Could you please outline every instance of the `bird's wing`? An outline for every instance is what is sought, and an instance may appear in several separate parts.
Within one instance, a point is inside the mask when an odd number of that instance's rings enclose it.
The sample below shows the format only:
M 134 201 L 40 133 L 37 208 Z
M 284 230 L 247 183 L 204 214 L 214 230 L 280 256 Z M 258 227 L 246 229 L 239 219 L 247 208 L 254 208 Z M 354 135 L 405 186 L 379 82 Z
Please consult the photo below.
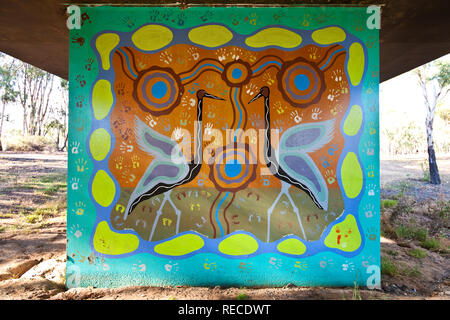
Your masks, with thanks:
M 167 136 L 161 134 L 150 127 L 138 117 L 136 115 L 135 120 L 135 133 L 136 141 L 140 149 L 153 156 L 156 158 L 159 158 L 169 160 L 173 160 L 174 157 L 181 161 L 181 151 L 178 144 Z
M 286 130 L 280 140 L 280 145 L 281 149 L 289 151 L 300 151 L 304 153 L 310 153 L 318 150 L 331 141 L 333 137 L 334 131 L 335 119 L 314 123 L 300 124 L 292 127 Z
M 308 154 L 320 149 L 332 140 L 334 131 L 335 119 L 325 121 L 298 125 L 290 128 L 284 133 L 280 140 L 279 147 L 277 151 L 277 155 L 280 168 L 284 171 L 285 181 L 292 180 L 291 184 L 296 185 L 307 191 L 315 203 L 319 205 L 326 211 L 328 207 L 328 188 L 326 182 L 316 164 Z
M 150 197 L 166 191 L 184 179 L 189 171 L 189 166 L 182 153 L 180 148 L 176 142 L 157 132 L 151 128 L 137 117 L 135 119 L 135 135 L 137 143 L 140 149 L 153 156 L 154 158 L 151 162 L 142 176 L 130 197 L 127 207 L 125 217 L 135 208 L 138 203 Z
M 325 210 L 328 208 L 328 188 L 325 180 L 318 169 L 316 165 L 309 155 L 302 153 L 290 152 L 280 154 L 279 165 L 281 169 L 278 174 L 286 181 L 302 189 L 309 194 L 315 203 Z
M 142 201 L 167 191 L 172 188 L 177 186 L 189 174 L 189 167 L 186 163 L 176 164 L 172 162 L 158 159 L 154 159 L 150 164 L 130 196 L 126 211 L 126 216 Z

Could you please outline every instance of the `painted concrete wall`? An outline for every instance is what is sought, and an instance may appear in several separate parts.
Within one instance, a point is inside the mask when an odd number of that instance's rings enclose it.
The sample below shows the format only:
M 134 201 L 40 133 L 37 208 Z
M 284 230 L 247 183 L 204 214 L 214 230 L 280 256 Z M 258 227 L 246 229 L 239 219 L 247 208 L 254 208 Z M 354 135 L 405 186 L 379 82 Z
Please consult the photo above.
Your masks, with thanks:
M 114 287 L 124 285 L 259 285 L 278 286 L 290 283 L 298 285 L 380 285 L 378 111 L 378 30 L 368 28 L 366 8 L 188 8 L 142 8 L 98 7 L 81 9 L 81 29 L 71 29 L 70 60 L 70 104 L 67 286 Z

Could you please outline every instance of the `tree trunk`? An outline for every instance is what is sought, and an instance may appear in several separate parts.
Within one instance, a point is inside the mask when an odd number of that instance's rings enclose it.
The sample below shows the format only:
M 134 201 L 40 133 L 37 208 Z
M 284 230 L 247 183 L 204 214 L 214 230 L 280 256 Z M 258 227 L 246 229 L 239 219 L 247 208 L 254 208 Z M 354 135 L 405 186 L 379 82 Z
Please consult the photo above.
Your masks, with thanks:
M 4 101 L 2 104 L 2 110 L 0 122 L 0 151 L 3 151 L 2 142 L 2 132 L 4 119 L 5 113 L 5 108 L 6 104 Z
M 437 165 L 435 153 L 434 148 L 433 146 L 429 146 L 428 149 L 430 177 L 430 183 L 433 184 L 441 184 L 438 167 Z
M 0 122 L 0 151 L 3 151 L 2 140 L 2 133 L 4 121 L 5 115 L 5 111 L 7 102 L 3 101 L 2 102 L 2 110 Z
M 428 67 L 426 65 L 423 69 L 419 69 L 417 73 L 422 90 L 426 108 L 426 112 L 427 111 L 425 124 L 426 126 L 428 158 L 429 162 L 430 182 L 432 184 L 441 184 L 438 167 L 437 165 L 434 147 L 433 136 L 433 125 L 436 107 L 441 91 L 437 92 L 436 87 L 432 85 L 433 92 L 431 97 L 435 98 L 433 100 L 429 99 L 429 95 L 427 89 L 426 75 L 425 72 Z
M 426 122 L 426 126 L 428 153 L 429 166 L 430 176 L 430 183 L 433 184 L 440 184 L 441 182 L 435 154 L 433 136 L 433 118 L 434 114 L 428 114 L 427 117 Z
M 68 133 L 66 133 L 65 136 L 64 144 L 61 150 L 62 151 L 67 150 L 68 135 Z
M 60 143 L 60 129 L 57 129 L 57 133 L 56 136 L 57 134 L 56 140 L 56 144 L 55 142 L 56 146 L 56 150 L 59 151 L 60 151 L 59 145 Z

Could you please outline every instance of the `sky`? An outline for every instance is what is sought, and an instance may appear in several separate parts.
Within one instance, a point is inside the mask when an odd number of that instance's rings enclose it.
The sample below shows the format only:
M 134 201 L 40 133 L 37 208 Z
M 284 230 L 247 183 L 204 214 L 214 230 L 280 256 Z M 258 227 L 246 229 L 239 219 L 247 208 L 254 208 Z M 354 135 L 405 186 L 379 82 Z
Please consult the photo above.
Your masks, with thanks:
M 22 131 L 23 121 L 23 109 L 19 101 L 16 101 L 16 103 L 11 103 L 7 105 L 5 114 L 7 115 L 8 121 L 4 121 L 3 126 L 2 135 L 7 135 L 9 131 L 18 129 Z M 60 89 L 61 78 L 55 75 L 54 76 L 53 85 L 53 89 L 51 94 L 50 101 L 49 105 L 56 104 L 61 104 L 63 100 L 62 99 L 62 95 Z M 14 58 L 4 53 L 5 56 L 0 58 L 0 64 L 9 63 Z M 0 112 L 1 114 L 1 107 Z
M 392 123 L 393 122 L 413 120 L 424 125 L 426 110 L 424 104 L 424 99 L 421 88 L 418 82 L 418 78 L 413 72 L 409 71 L 391 79 L 383 82 L 380 85 L 380 125 L 384 126 Z M 450 62 L 450 53 L 436 60 Z M 445 102 L 449 101 L 448 96 Z
M 387 137 L 382 134 L 386 129 L 395 128 L 401 128 L 407 126 L 408 122 L 412 122 L 425 134 L 426 130 L 425 126 L 426 112 L 425 102 L 421 86 L 419 84 L 417 75 L 412 71 L 408 71 L 380 84 L 379 96 L 380 102 L 380 143 L 383 154 L 383 147 L 387 142 Z M 449 131 L 450 127 L 435 115 L 434 130 L 433 134 L 435 141 L 450 141 Z M 436 60 L 437 61 L 445 61 L 450 62 L 450 53 Z M 448 94 L 444 100 L 444 105 L 448 108 L 450 101 L 450 94 Z

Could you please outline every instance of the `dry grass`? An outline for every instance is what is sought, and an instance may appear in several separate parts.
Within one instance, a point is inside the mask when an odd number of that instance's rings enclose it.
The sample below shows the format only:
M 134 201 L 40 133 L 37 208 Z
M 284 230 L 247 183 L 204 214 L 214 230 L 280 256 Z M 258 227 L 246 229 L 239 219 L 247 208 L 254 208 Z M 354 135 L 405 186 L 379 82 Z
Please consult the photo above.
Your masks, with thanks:
M 4 140 L 5 147 L 5 151 L 51 151 L 55 150 L 54 142 L 48 138 L 41 136 L 33 136 L 13 135 L 15 136 L 10 136 L 5 139 Z

